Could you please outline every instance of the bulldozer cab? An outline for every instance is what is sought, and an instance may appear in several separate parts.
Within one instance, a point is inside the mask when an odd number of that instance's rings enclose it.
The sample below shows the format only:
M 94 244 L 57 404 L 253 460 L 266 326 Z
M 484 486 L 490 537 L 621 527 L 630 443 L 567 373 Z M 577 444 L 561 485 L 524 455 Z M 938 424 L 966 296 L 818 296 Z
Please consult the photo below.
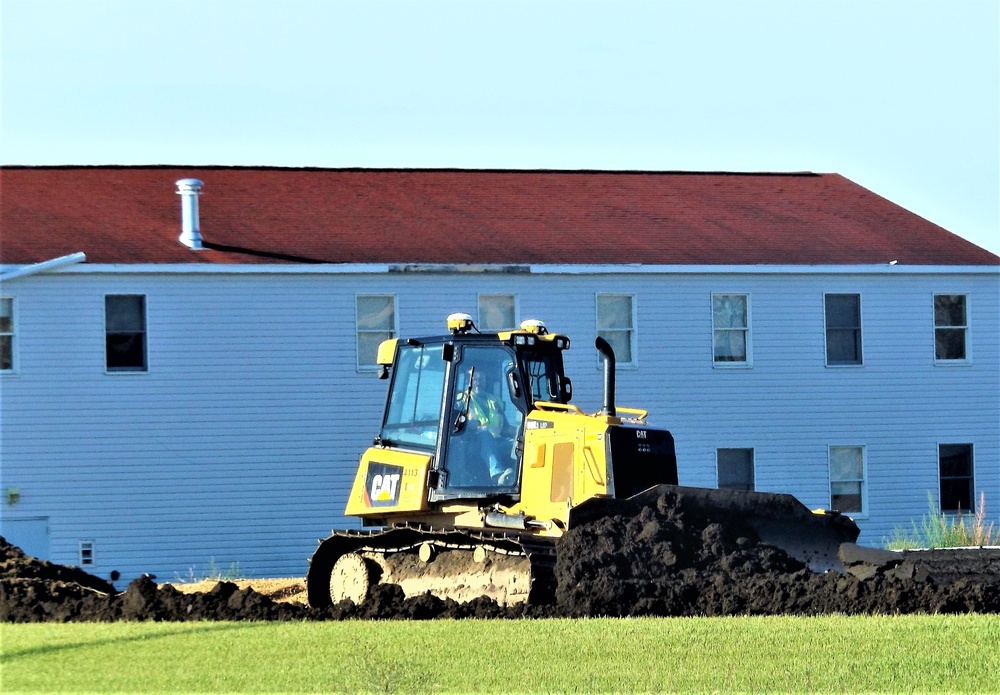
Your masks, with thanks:
M 452 335 L 393 343 L 391 379 L 383 423 L 375 444 L 425 452 L 431 457 L 428 478 L 428 502 L 501 496 L 516 500 L 519 493 L 526 416 L 535 401 L 567 403 L 571 394 L 571 384 L 564 376 L 561 351 L 568 346 L 568 339 L 544 339 L 528 331 L 514 331 L 506 333 L 474 334 L 460 331 Z

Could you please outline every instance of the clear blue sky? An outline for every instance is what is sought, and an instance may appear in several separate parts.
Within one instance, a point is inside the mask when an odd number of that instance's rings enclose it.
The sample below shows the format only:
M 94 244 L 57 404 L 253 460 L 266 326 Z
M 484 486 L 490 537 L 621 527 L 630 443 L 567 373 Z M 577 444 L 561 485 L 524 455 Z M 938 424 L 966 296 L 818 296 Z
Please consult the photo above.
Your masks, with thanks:
M 193 164 L 309 166 L 620 169 L 838 172 L 993 252 L 1000 253 L 1000 4 L 995 0 L 764 0 L 562 1 L 146 0 L 2 0 L 2 109 L 0 161 L 15 164 Z

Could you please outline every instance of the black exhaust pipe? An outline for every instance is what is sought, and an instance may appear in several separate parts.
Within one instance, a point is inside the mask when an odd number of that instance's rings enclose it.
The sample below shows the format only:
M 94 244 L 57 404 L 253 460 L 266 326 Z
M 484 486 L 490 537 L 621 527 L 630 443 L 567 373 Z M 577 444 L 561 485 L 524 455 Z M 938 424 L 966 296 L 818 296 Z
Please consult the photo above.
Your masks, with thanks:
M 604 366 L 604 389 L 603 396 L 604 404 L 601 412 L 606 415 L 616 418 L 615 397 L 615 368 L 616 362 L 613 347 L 603 338 L 599 336 L 596 338 L 595 345 L 603 358 Z

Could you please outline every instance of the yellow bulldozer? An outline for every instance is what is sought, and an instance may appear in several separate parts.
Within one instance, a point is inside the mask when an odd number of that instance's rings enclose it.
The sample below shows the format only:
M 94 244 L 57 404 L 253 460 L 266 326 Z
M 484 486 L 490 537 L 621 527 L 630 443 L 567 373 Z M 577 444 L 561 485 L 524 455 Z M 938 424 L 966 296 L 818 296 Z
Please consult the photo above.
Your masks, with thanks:
M 563 368 L 563 352 L 571 347 L 569 337 L 549 332 L 541 321 L 527 320 L 516 330 L 481 334 L 468 314 L 453 314 L 447 318 L 448 333 L 435 337 L 387 339 L 378 348 L 379 376 L 388 380 L 388 395 L 380 429 L 371 447 L 363 453 L 344 514 L 361 518 L 364 528 L 335 531 L 319 545 L 310 561 L 307 582 L 309 603 L 316 608 L 349 599 L 361 604 L 375 583 L 397 583 L 409 597 L 428 592 L 461 602 L 485 595 L 504 605 L 551 600 L 557 541 L 568 529 L 604 515 L 636 514 L 673 486 L 711 515 L 714 510 L 737 513 L 754 528 L 761 540 L 781 548 L 816 571 L 842 570 L 836 555 L 841 543 L 855 541 L 859 530 L 851 520 L 833 512 L 812 512 L 788 494 L 680 487 L 672 433 L 646 425 L 647 411 L 615 405 L 615 360 L 613 348 L 599 336 L 595 342 L 604 364 L 603 404 L 597 413 L 586 413 L 571 403 L 573 387 Z

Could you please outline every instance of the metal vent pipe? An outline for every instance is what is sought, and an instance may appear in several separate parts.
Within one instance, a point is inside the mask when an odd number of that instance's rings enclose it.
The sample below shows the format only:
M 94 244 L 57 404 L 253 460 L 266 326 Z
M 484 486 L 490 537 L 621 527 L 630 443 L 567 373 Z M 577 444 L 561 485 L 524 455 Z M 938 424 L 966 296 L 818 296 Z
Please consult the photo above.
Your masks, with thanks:
M 183 179 L 176 181 L 177 192 L 181 197 L 182 231 L 179 239 L 182 244 L 194 250 L 202 250 L 202 237 L 200 232 L 199 209 L 198 199 L 203 182 L 196 179 Z
M 616 361 L 613 348 L 603 337 L 599 336 L 596 339 L 595 345 L 602 356 L 604 364 L 604 388 L 602 413 L 612 417 L 616 417 L 615 396 L 615 375 Z

